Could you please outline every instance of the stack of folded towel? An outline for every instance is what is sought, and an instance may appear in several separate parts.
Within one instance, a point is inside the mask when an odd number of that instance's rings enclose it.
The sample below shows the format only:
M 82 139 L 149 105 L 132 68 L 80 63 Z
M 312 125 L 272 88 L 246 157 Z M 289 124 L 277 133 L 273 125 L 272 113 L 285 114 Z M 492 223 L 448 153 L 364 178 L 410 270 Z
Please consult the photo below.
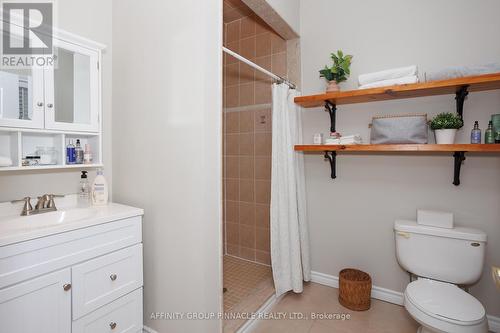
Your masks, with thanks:
M 362 144 L 362 137 L 358 134 L 354 135 L 346 136 L 342 136 L 338 138 L 333 137 L 325 139 L 325 144 L 328 145 L 347 145 L 358 144 Z
M 470 76 L 487 74 L 496 73 L 500 73 L 500 63 L 492 63 L 488 64 L 475 66 L 459 66 L 446 68 L 442 70 L 433 72 L 426 73 L 426 81 L 430 81 L 443 80 L 463 77 Z
M 12 159 L 8 157 L 2 156 L 0 156 L 0 167 L 7 167 L 12 166 Z
M 417 74 L 417 66 L 413 65 L 411 66 L 403 67 L 371 73 L 365 74 L 360 75 L 358 79 L 359 83 L 359 89 L 364 89 L 380 87 L 396 85 L 405 84 L 417 83 L 419 80 Z

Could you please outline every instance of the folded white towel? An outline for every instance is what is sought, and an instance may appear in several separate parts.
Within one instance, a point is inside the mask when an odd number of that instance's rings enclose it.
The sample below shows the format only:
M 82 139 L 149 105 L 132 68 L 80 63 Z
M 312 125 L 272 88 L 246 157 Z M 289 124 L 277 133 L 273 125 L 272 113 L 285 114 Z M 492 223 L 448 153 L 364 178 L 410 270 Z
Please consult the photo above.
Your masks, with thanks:
M 500 73 L 500 63 L 493 63 L 477 66 L 459 66 L 446 68 L 439 71 L 426 73 L 426 80 L 429 81 L 443 80 L 462 77 L 495 73 Z
M 361 86 L 380 81 L 388 80 L 417 75 L 417 68 L 416 64 L 411 66 L 391 69 L 372 73 L 363 74 L 358 76 L 359 86 Z
M 13 162 L 12 164 L 12 159 L 8 157 L 0 156 L 0 167 L 7 167 L 12 166 Z
M 328 138 L 325 140 L 325 144 L 328 145 L 342 145 L 361 144 L 362 142 L 362 138 L 360 135 L 356 134 L 356 135 L 345 136 L 335 139 L 337 138 Z
M 372 88 L 389 86 L 406 84 L 410 84 L 419 82 L 419 80 L 417 76 L 407 76 L 409 77 L 397 78 L 398 79 L 385 80 L 372 83 L 361 86 L 357 89 L 367 89 Z

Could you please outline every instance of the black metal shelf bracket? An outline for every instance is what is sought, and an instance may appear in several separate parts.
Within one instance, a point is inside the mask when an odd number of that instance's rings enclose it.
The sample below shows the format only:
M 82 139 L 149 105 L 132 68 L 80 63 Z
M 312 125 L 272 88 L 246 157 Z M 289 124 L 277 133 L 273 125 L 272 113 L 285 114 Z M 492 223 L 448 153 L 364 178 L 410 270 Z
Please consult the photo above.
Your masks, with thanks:
M 329 112 L 331 124 L 330 131 L 331 132 L 333 133 L 336 132 L 336 113 L 337 107 L 336 109 L 336 104 L 329 102 L 331 101 L 326 101 L 325 104 L 325 111 Z
M 336 178 L 336 162 L 337 152 L 334 151 L 330 152 L 326 151 L 324 156 L 326 161 L 326 159 L 330 162 L 331 170 L 331 178 L 334 179 Z
M 464 86 L 462 86 L 456 93 L 456 98 L 455 96 L 456 102 L 456 110 L 462 120 L 463 118 L 463 111 L 465 99 L 466 99 L 469 93 L 468 90 L 468 86 L 466 85 Z
M 465 156 L 465 152 L 455 152 L 453 156 L 454 156 L 454 179 L 453 183 L 456 187 L 460 185 L 460 175 L 461 167 L 466 158 Z

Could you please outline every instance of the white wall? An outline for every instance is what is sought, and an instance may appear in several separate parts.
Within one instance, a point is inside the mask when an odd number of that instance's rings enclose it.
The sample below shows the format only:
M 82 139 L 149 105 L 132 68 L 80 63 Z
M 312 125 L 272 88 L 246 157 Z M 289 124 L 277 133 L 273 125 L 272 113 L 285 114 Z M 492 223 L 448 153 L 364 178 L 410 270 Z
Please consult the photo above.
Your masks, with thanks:
M 113 101 L 116 112 L 113 121 L 114 197 L 116 201 L 144 208 L 144 275 L 145 279 L 144 310 L 145 324 L 160 332 L 220 332 L 221 320 L 185 321 L 150 320 L 151 312 L 219 312 L 222 306 L 221 229 L 222 91 L 222 2 L 218 0 L 198 1 L 194 0 L 176 1 L 152 0 L 141 2 L 130 0 L 115 0 L 113 4 L 113 42 L 114 46 L 113 69 Z
M 294 31 L 298 34 L 300 30 L 300 0 L 265 0 L 282 18 L 282 19 L 286 21 Z
M 102 99 L 103 111 L 103 151 L 106 179 L 112 184 L 111 131 L 112 108 L 111 83 L 112 36 L 111 32 L 112 16 L 112 0 L 62 0 L 57 2 L 57 21 L 59 28 L 104 44 L 108 47 L 103 53 L 102 69 L 103 91 Z M 0 172 L 0 202 L 21 198 L 28 195 L 33 197 L 46 193 L 76 193 L 81 173 L 77 170 L 66 171 Z M 90 181 L 95 176 L 95 172 L 90 172 Z
M 340 268 L 354 266 L 371 273 L 375 285 L 395 290 L 403 291 L 409 276 L 398 266 L 395 256 L 392 226 L 397 218 L 415 218 L 417 206 L 453 211 L 457 224 L 483 229 L 489 235 L 485 271 L 480 281 L 471 292 L 480 299 L 491 315 L 500 316 L 500 294 L 492 282 L 489 265 L 500 264 L 500 157 L 468 155 L 463 168 L 460 188 L 452 185 L 453 161 L 451 155 L 353 154 L 340 154 L 337 160 L 338 180 L 329 179 L 329 166 L 320 155 L 306 155 L 306 171 L 313 270 L 337 276 Z M 303 90 L 305 94 L 323 91 L 325 86 L 317 71 L 329 61 L 329 53 L 340 49 L 354 55 L 351 78 L 342 89 L 355 88 L 358 74 L 416 63 L 422 72 L 460 64 L 481 64 L 500 60 L 500 43 L 498 43 L 500 2 L 493 0 L 470 1 L 464 0 L 431 1 L 387 0 L 375 1 L 303 0 L 301 4 L 301 37 Z M 339 106 L 337 121 L 338 130 L 343 134 L 360 133 L 366 141 L 370 139 L 368 125 L 373 115 L 422 112 L 433 115 L 439 112 L 455 110 L 454 95 L 406 100 Z M 471 93 L 465 105 L 465 128 L 460 131 L 459 142 L 467 142 L 474 121 L 478 119 L 483 130 L 491 114 L 500 113 L 500 92 Z M 328 115 L 321 109 L 307 109 L 303 115 L 305 140 L 311 143 L 313 132 L 327 133 L 329 126 Z

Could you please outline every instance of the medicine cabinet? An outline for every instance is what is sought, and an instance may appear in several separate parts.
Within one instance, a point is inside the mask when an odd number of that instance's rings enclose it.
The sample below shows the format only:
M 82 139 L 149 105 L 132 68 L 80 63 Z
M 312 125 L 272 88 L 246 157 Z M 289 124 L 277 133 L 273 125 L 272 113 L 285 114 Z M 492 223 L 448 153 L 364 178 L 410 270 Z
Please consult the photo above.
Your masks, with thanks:
M 14 69 L 0 67 L 0 171 L 9 170 L 26 170 L 56 168 L 95 167 L 102 165 L 101 92 L 101 74 L 100 69 L 101 53 L 105 46 L 101 44 L 61 30 L 55 30 L 53 38 L 53 54 L 56 60 L 55 66 L 49 66 Z M 77 138 L 83 147 L 88 144 L 94 157 L 92 163 L 84 165 L 66 165 L 66 146 L 70 141 L 75 145 Z M 53 157 L 50 162 L 34 166 L 23 162 L 27 159 L 37 155 L 40 150 Z M 45 157 L 45 163 L 50 160 Z

